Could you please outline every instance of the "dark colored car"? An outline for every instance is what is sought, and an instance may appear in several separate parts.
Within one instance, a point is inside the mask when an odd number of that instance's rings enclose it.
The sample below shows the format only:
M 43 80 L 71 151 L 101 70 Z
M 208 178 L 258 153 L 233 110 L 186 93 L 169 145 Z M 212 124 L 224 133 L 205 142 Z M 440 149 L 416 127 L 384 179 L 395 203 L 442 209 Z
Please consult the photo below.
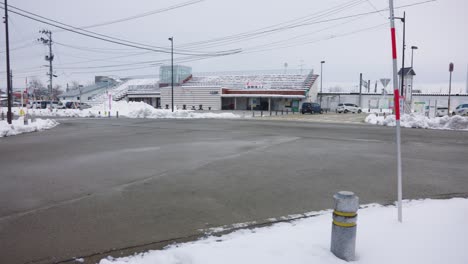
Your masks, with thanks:
M 320 104 L 316 103 L 303 103 L 301 108 L 301 112 L 302 114 L 309 113 L 313 114 L 314 113 L 318 113 L 322 114 L 323 112 L 322 108 L 321 108 Z

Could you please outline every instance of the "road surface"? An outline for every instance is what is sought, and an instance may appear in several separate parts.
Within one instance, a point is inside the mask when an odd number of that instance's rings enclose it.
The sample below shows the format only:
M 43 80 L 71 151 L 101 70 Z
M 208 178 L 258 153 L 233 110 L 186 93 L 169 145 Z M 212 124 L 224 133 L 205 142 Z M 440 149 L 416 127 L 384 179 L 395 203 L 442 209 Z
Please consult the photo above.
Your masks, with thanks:
M 288 122 L 256 120 L 159 120 L 137 119 L 71 119 L 60 121 L 61 125 L 51 130 L 0 139 L 0 263 L 50 263 L 130 247 L 126 253 L 136 250 L 142 245 L 162 245 L 168 240 L 200 234 L 202 229 L 250 221 L 264 222 L 270 218 L 332 208 L 332 194 L 340 190 L 351 190 L 359 195 L 362 203 L 380 202 L 387 203 L 396 199 L 396 166 L 394 138 L 394 128 L 366 125 Z M 468 194 L 468 132 L 402 129 L 404 198 L 417 198 L 462 195 Z M 162 240 L 162 244 L 151 244 Z

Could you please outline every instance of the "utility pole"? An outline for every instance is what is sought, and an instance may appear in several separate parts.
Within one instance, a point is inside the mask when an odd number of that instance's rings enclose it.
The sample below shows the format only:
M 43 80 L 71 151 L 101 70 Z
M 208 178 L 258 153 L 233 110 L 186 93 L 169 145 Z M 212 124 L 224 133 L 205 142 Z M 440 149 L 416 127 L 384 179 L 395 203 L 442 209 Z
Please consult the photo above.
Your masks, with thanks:
M 53 62 L 54 56 L 52 52 L 52 32 L 48 30 L 42 30 L 38 32 L 43 34 L 47 37 L 46 38 L 42 37 L 37 40 L 45 45 L 48 45 L 49 49 L 49 55 L 45 55 L 45 60 L 49 62 L 49 71 L 47 74 L 49 77 L 49 87 L 48 91 L 49 91 L 50 106 L 52 109 L 53 91 L 53 77 L 57 77 L 53 74 Z
M 8 107 L 7 114 L 7 120 L 8 124 L 12 124 L 12 113 L 11 109 L 12 105 L 12 94 L 11 77 L 10 60 L 9 39 L 8 15 L 8 7 L 7 0 L 5 0 L 4 3 L 5 16 L 4 17 L 5 28 L 6 50 L 6 64 L 7 70 L 6 68 L 7 78 L 7 101 L 8 99 L 7 106 Z

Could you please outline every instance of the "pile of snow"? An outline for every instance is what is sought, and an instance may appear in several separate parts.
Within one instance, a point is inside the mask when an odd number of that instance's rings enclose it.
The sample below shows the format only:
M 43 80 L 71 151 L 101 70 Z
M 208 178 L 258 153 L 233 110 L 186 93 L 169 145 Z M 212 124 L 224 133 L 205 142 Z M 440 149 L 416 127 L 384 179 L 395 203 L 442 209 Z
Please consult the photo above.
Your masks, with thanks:
M 402 127 L 415 128 L 437 129 L 454 130 L 468 130 L 468 117 L 459 116 L 457 115 L 449 117 L 449 116 L 430 118 L 423 115 L 415 114 L 403 114 L 401 117 L 400 124 Z M 395 115 L 381 116 L 376 116 L 375 114 L 371 114 L 366 117 L 365 122 L 372 124 L 378 125 L 389 126 L 395 126 L 396 122 Z
M 50 129 L 58 125 L 59 124 L 57 121 L 48 119 L 36 119 L 34 123 L 30 118 L 27 125 L 24 125 L 24 118 L 20 117 L 19 119 L 13 120 L 11 125 L 6 122 L 8 121 L 0 121 L 0 137 L 12 136 L 24 133 L 28 133 Z
M 221 113 L 203 112 L 188 110 L 175 110 L 173 113 L 171 110 L 161 109 L 157 109 L 143 102 L 134 102 L 119 101 L 115 102 L 111 102 L 110 108 L 107 102 L 103 103 L 88 109 L 81 110 L 77 109 L 28 109 L 26 114 L 35 116 L 72 117 L 106 117 L 110 109 L 111 116 L 116 116 L 117 111 L 120 117 L 137 118 L 150 118 L 157 119 L 172 118 L 189 119 L 194 118 L 199 119 L 203 118 L 218 119 L 225 119 L 240 118 L 240 116 L 232 113 Z M 15 115 L 19 115 L 20 108 L 13 108 L 13 112 Z
M 448 200 L 433 200 L 405 201 L 403 223 L 397 222 L 396 210 L 395 206 L 387 207 L 373 204 L 359 210 L 356 249 L 356 264 L 417 263 L 442 263 L 461 264 L 468 263 L 468 251 L 465 247 L 468 243 L 468 228 L 466 224 L 468 208 L 468 199 L 455 198 Z M 110 257 L 101 260 L 99 264 L 212 264 L 267 263 L 271 264 L 298 263 L 347 263 L 333 256 L 330 250 L 332 211 L 322 212 L 317 216 L 294 221 L 289 223 L 282 223 L 267 227 L 248 230 L 242 230 L 219 237 L 212 236 L 199 241 L 170 246 L 163 250 L 153 251 L 128 257 L 114 259 Z

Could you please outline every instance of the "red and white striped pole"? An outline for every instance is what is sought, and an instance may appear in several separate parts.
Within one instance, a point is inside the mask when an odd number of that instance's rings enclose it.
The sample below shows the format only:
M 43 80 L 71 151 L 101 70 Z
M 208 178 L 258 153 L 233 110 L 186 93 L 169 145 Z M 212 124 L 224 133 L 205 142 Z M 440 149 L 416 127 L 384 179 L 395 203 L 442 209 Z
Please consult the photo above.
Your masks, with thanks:
M 401 146 L 400 123 L 400 108 L 399 93 L 397 75 L 397 57 L 396 38 L 394 16 L 394 7 L 393 0 L 389 0 L 390 20 L 391 33 L 392 49 L 393 73 L 394 97 L 394 106 L 396 118 L 396 128 L 397 162 L 397 173 L 398 181 L 397 179 L 398 199 L 398 221 L 402 223 L 402 179 L 401 156 Z

